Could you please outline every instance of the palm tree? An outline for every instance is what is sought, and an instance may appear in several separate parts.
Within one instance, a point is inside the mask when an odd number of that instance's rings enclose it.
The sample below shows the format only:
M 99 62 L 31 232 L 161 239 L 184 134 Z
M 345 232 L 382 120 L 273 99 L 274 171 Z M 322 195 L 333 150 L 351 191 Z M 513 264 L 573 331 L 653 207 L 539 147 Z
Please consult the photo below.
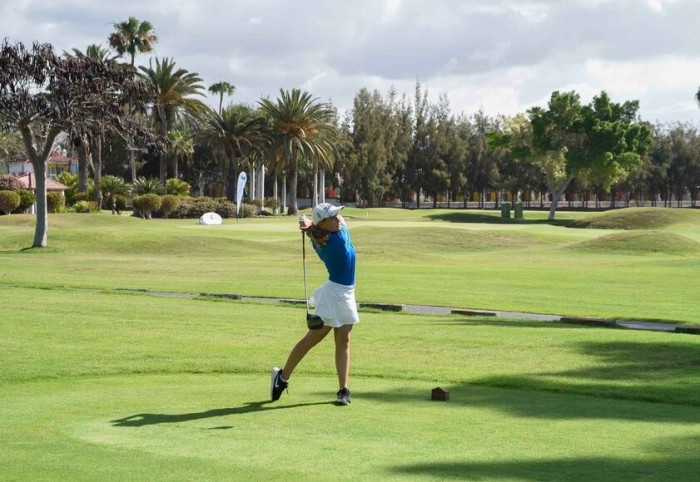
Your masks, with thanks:
M 102 160 L 102 151 L 103 133 L 96 132 L 78 136 L 77 142 L 78 146 L 79 170 L 80 179 L 79 186 L 79 192 L 88 192 L 88 167 L 90 163 L 87 157 L 91 157 L 94 177 L 94 186 L 101 186 Z M 119 56 L 114 54 L 108 49 L 103 48 L 100 44 L 89 44 L 84 53 L 77 48 L 73 48 L 73 54 L 64 51 L 64 56 L 85 59 L 90 59 L 102 65 L 111 65 L 115 64 Z M 101 189 L 94 189 L 93 199 L 97 205 L 101 207 L 103 198 Z
M 109 36 L 109 43 L 111 47 L 115 49 L 119 56 L 123 56 L 127 52 L 130 56 L 130 66 L 134 66 L 135 53 L 147 53 L 152 51 L 158 39 L 154 32 L 153 26 L 147 21 L 140 22 L 136 17 L 129 17 L 128 21 L 113 24 L 116 31 Z
M 208 90 L 214 94 L 219 94 L 220 96 L 219 108 L 218 113 L 221 114 L 222 110 L 223 96 L 227 95 L 231 96 L 235 90 L 235 86 L 224 81 L 221 81 L 211 85 Z
M 101 191 L 103 197 L 107 199 L 108 206 L 113 209 L 118 196 L 128 197 L 132 187 L 128 184 L 120 177 L 108 175 L 101 179 L 98 190 Z
M 260 101 L 263 110 L 270 119 L 274 135 L 270 151 L 274 168 L 278 172 L 287 172 L 289 177 L 289 215 L 296 215 L 298 211 L 297 200 L 297 182 L 300 157 L 319 166 L 331 167 L 337 154 L 338 133 L 335 121 L 335 110 L 328 104 L 320 103 L 309 94 L 298 89 L 287 91 L 281 89 L 279 98 L 274 102 L 266 98 Z
M 195 95 L 203 95 L 202 79 L 195 73 L 189 72 L 184 68 L 176 68 L 174 60 L 166 58 L 161 61 L 155 58 L 155 67 L 151 59 L 148 67 L 140 66 L 141 76 L 147 83 L 151 91 L 151 121 L 163 138 L 167 137 L 168 132 L 177 120 L 197 120 L 212 110 L 199 99 L 194 99 L 188 96 Z M 167 177 L 167 157 L 164 152 L 160 157 L 160 169 L 159 174 L 160 182 L 165 185 Z
M 119 56 L 123 56 L 127 52 L 130 56 L 130 66 L 134 68 L 134 61 L 136 53 L 147 53 L 152 51 L 158 39 L 150 22 L 146 21 L 141 22 L 136 17 L 129 17 L 128 21 L 113 24 L 115 31 L 109 36 L 108 40 L 111 47 L 115 49 Z M 136 180 L 136 165 L 135 154 L 138 149 L 132 145 L 133 139 L 126 144 L 129 151 L 129 162 L 132 175 L 132 182 Z M 132 107 L 127 104 L 126 109 L 131 113 Z
M 73 56 L 79 58 L 88 58 L 99 62 L 103 64 L 114 64 L 119 57 L 119 55 L 114 55 L 109 49 L 103 48 L 101 44 L 89 44 L 84 53 L 77 48 L 73 48 L 73 54 L 64 51 L 64 56 Z
M 239 166 L 239 160 L 247 153 L 264 148 L 269 143 L 269 136 L 266 119 L 245 105 L 236 105 L 225 108 L 221 114 L 213 113 L 206 120 L 200 135 L 200 140 L 208 144 L 216 151 L 222 152 L 226 159 L 226 188 L 227 198 L 232 201 L 236 201 L 237 178 Z
M 185 130 L 173 129 L 168 132 L 168 138 L 170 145 L 169 151 L 173 157 L 173 178 L 178 179 L 179 175 L 178 164 L 179 160 L 188 158 L 194 154 L 194 143 L 191 133 Z

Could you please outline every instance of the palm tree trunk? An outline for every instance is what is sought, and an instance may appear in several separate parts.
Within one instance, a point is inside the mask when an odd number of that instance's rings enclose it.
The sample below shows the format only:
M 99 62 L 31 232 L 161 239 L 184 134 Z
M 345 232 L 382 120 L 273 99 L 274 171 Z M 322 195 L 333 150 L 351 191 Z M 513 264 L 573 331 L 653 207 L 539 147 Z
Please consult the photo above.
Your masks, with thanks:
M 286 212 L 287 210 L 287 176 L 283 174 L 282 185 L 282 212 Z
M 159 159 L 159 179 L 164 189 L 166 184 L 167 176 L 167 152 L 160 152 Z M 160 133 L 163 139 L 167 138 L 168 130 L 168 126 L 164 116 L 162 116 L 160 123 Z
M 313 186 L 313 190 L 312 207 L 315 207 L 319 202 L 319 195 L 318 170 L 318 164 L 317 160 L 314 160 L 314 171 Z
M 252 202 L 257 196 L 257 176 L 255 164 L 251 162 L 250 169 L 249 197 Z
M 297 168 L 295 165 L 291 170 L 289 178 L 289 198 L 288 215 L 292 216 L 298 214 L 297 193 Z
M 262 204 L 263 209 L 265 206 L 265 166 L 261 161 L 260 167 L 259 184 L 259 189 L 260 197 Z
M 137 177 L 136 167 L 135 154 L 135 150 L 128 145 L 127 143 L 127 147 L 129 151 L 129 162 L 131 173 L 131 182 L 133 183 L 136 181 Z M 133 143 L 133 138 L 131 142 Z
M 273 199 L 277 200 L 278 198 L 278 177 L 275 173 L 275 175 L 273 179 Z M 276 207 L 274 208 L 273 209 L 273 214 L 277 214 L 278 209 Z
M 88 166 L 89 146 L 86 137 L 81 135 L 79 140 L 78 151 L 78 173 L 79 177 L 78 184 L 78 192 L 83 193 L 88 193 Z
M 325 169 L 322 168 L 320 171 L 320 199 L 322 203 L 326 203 L 325 194 Z
M 102 137 L 98 135 L 94 142 L 92 147 L 94 167 L 94 194 L 93 198 L 98 207 L 101 208 L 103 199 L 102 200 L 101 183 L 102 159 Z
M 226 196 L 228 200 L 235 203 L 236 202 L 237 186 L 236 161 L 235 155 L 231 154 L 229 157 L 227 166 L 226 175 Z

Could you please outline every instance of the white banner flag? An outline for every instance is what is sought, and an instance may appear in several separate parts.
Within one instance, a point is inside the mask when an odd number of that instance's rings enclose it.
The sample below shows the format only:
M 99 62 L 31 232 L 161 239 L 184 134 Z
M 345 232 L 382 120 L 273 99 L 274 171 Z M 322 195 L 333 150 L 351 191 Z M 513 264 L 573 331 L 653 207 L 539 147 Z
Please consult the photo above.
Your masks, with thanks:
M 238 179 L 237 190 L 237 200 L 236 204 L 237 212 L 237 217 L 240 213 L 240 210 L 246 182 L 247 182 L 247 175 L 243 170 L 239 175 Z

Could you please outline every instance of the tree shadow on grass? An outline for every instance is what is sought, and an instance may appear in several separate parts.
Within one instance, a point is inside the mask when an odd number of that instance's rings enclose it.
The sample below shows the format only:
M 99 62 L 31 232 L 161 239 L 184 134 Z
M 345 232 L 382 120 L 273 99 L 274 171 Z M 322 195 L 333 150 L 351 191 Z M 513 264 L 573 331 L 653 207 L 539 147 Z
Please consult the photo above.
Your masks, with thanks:
M 208 411 L 177 414 L 140 413 L 111 421 L 112 425 L 118 427 L 139 427 L 167 423 L 177 423 L 233 415 L 239 415 L 254 412 L 287 409 L 302 407 L 321 405 L 330 405 L 334 402 L 321 402 L 305 403 L 289 405 L 282 405 L 266 406 L 273 403 L 269 401 L 248 402 L 243 405 L 235 407 L 207 410 Z
M 583 368 L 520 374 L 515 367 L 512 374 L 489 376 L 446 387 L 450 392 L 449 406 L 460 405 L 497 409 L 515 416 L 545 419 L 601 419 L 700 424 L 700 380 L 697 376 L 697 368 L 700 364 L 700 344 L 689 342 L 684 343 L 606 342 L 581 342 L 578 349 L 591 360 Z M 391 403 L 428 401 L 430 386 L 420 392 L 412 388 L 365 394 L 361 396 Z
M 472 383 L 484 386 L 577 394 L 596 397 L 647 402 L 693 407 L 700 407 L 700 380 L 697 376 L 697 369 L 700 365 L 700 345 L 692 342 L 679 343 L 641 342 L 589 342 L 579 343 L 579 352 L 594 361 L 584 368 L 528 374 L 485 377 Z M 695 423 L 700 423 L 700 413 L 690 418 Z
M 700 467 L 700 459 L 689 452 L 688 456 L 680 456 L 670 450 L 657 456 L 646 458 L 580 457 L 573 456 L 576 447 L 572 447 L 572 458 L 518 461 L 474 462 L 465 461 L 412 464 L 393 467 L 390 471 L 404 476 L 433 478 L 437 480 L 508 480 L 539 481 L 543 480 L 601 482 L 643 480 L 647 481 L 696 480 Z
M 505 219 L 500 216 L 499 212 L 491 214 L 468 212 L 452 212 L 426 215 L 426 217 L 432 220 L 457 223 L 471 223 L 494 224 L 547 224 L 557 226 L 565 226 L 569 224 L 569 220 L 556 220 L 549 221 L 546 219 L 527 219 L 527 215 L 524 219 Z

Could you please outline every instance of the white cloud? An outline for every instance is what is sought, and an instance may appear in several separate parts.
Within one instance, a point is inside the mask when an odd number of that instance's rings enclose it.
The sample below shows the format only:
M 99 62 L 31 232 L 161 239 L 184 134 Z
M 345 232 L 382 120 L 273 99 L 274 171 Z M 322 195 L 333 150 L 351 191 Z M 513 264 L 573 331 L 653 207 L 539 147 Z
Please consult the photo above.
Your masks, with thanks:
M 279 0 L 234 1 L 220 0 L 121 0 L 117 2 L 95 2 L 88 0 L 0 0 L 0 32 L 12 40 L 51 42 L 59 52 L 98 43 L 105 45 L 114 23 L 126 20 L 131 15 L 152 23 L 160 40 L 153 55 L 173 57 L 179 66 L 200 74 L 206 87 L 223 79 L 236 85 L 236 93 L 225 101 L 254 103 L 262 96 L 276 96 L 281 88 L 306 87 L 315 98 L 331 99 L 340 110 L 351 108 L 355 92 L 364 87 L 385 93 L 392 87 L 412 98 L 416 80 L 429 89 L 431 101 L 446 91 L 455 113 L 484 109 L 489 115 L 519 113 L 534 105 L 544 105 L 553 90 L 576 89 L 584 99 L 606 89 L 615 101 L 640 99 L 642 117 L 652 119 L 697 121 L 700 111 L 692 99 L 700 84 L 700 45 L 696 35 L 700 4 L 698 0 L 574 0 L 562 2 L 547 0 L 386 0 L 379 2 L 375 0 L 310 0 L 292 3 Z M 148 53 L 136 57 L 137 63 L 148 64 Z
M 692 59 L 688 58 L 662 58 L 652 59 L 646 62 L 606 62 L 598 60 L 592 60 L 586 63 L 585 69 L 587 73 L 596 83 L 607 86 L 608 89 L 619 92 L 626 92 L 632 95 L 640 95 L 655 91 L 683 89 L 691 90 L 697 87 L 700 82 L 700 57 Z

